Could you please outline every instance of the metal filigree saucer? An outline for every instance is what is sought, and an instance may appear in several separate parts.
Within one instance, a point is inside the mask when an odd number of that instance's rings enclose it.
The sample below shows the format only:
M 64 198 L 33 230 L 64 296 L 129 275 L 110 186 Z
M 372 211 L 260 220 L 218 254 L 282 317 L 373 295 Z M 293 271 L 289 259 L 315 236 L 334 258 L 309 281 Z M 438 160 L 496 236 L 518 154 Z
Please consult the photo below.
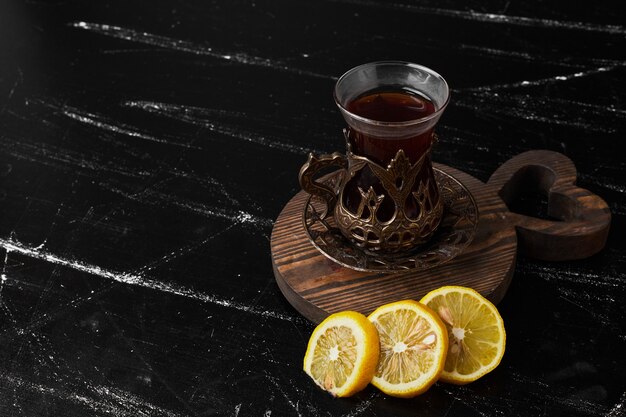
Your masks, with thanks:
M 312 196 L 307 199 L 303 213 L 303 221 L 310 240 L 321 253 L 335 262 L 349 268 L 361 271 L 385 272 L 429 269 L 449 261 L 461 253 L 471 242 L 475 234 L 478 221 L 478 209 L 475 201 L 468 189 L 456 179 L 442 170 L 434 168 L 435 177 L 444 203 L 444 211 L 441 223 L 433 237 L 425 244 L 409 252 L 394 254 L 384 254 L 371 252 L 356 246 L 343 236 L 336 226 L 334 218 L 330 216 L 322 220 L 321 216 L 327 206 L 319 197 Z M 326 177 L 322 182 L 335 189 L 343 172 L 339 171 Z

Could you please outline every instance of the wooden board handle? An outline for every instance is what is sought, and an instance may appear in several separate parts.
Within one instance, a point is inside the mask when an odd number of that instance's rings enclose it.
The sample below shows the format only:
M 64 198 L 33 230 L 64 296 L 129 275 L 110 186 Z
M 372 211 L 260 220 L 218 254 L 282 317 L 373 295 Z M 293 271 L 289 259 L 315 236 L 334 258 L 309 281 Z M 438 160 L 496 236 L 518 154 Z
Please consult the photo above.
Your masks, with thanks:
M 544 150 L 536 150 L 522 153 L 509 160 L 497 169 L 489 179 L 488 184 L 504 201 L 509 206 L 524 187 L 531 183 L 548 196 L 548 217 L 557 220 L 542 219 L 511 212 L 507 214 L 517 229 L 520 249 L 527 255 L 538 259 L 554 261 L 580 259 L 591 256 L 601 250 L 605 245 L 611 221 L 611 213 L 605 201 L 589 191 L 576 186 L 576 169 L 572 161 L 560 153 Z

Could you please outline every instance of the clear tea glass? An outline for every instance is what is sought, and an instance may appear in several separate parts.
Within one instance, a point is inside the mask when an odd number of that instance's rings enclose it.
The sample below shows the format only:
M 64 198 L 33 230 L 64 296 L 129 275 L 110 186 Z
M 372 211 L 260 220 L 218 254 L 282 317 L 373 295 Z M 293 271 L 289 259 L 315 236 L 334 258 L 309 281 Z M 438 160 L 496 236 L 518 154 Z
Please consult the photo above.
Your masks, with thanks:
M 431 150 L 435 137 L 433 131 L 449 101 L 449 88 L 443 77 L 428 68 L 415 64 L 397 61 L 385 61 L 366 64 L 353 68 L 340 77 L 335 86 L 334 98 L 348 126 L 345 132 L 347 143 L 347 154 L 344 158 L 337 154 L 316 157 L 312 155 L 301 171 L 300 178 L 304 191 L 324 197 L 341 232 L 356 244 L 369 250 L 393 252 L 409 249 L 426 242 L 436 229 L 442 217 L 443 207 L 432 167 Z M 322 184 L 311 180 L 313 173 L 328 165 L 343 166 L 346 170 L 338 194 L 320 191 Z

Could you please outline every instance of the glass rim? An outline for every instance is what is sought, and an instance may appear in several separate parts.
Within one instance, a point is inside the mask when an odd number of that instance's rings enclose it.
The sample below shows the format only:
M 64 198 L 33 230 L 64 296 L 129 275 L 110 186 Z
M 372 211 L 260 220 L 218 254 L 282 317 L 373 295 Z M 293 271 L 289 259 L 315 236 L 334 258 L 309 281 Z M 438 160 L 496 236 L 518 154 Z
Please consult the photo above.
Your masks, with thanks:
M 336 81 L 333 93 L 334 101 L 341 111 L 346 113 L 351 117 L 361 122 L 373 125 L 389 127 L 403 127 L 415 125 L 423 123 L 433 119 L 439 117 L 450 101 L 450 90 L 447 81 L 437 72 L 425 66 L 405 61 L 386 60 L 388 61 L 375 61 L 359 65 L 348 70 Z M 442 82 L 446 90 L 446 101 L 437 109 L 433 113 L 423 117 L 406 121 L 398 122 L 388 122 L 371 119 L 361 116 L 349 111 L 339 100 L 337 92 L 339 84 L 349 76 L 360 70 L 367 67 L 379 66 L 382 65 L 395 65 L 415 68 L 424 71 L 430 75 L 432 75 Z

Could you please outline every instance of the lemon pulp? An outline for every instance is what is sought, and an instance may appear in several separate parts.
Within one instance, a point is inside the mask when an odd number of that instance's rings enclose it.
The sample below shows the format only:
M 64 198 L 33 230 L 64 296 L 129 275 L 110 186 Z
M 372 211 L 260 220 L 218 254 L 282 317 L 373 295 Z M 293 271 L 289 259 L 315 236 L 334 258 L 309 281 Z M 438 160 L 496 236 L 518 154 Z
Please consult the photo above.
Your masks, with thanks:
M 305 356 L 303 366 L 304 371 L 313 379 L 316 384 L 333 395 L 342 397 L 351 395 L 365 388 L 372 378 L 378 361 L 379 351 L 379 340 L 377 331 L 373 324 L 369 322 L 365 316 L 356 312 L 346 311 L 331 315 L 316 327 L 311 336 Z
M 409 397 L 417 395 L 427 390 L 437 379 L 443 367 L 447 350 L 447 335 L 444 325 L 429 308 L 411 300 L 406 300 L 382 306 L 371 314 L 369 318 L 375 325 L 379 333 L 380 343 L 380 359 L 372 383 L 384 392 L 390 395 L 402 397 Z
M 472 382 L 493 370 L 500 362 L 504 354 L 506 337 L 503 320 L 494 305 L 473 289 L 462 287 L 456 287 L 448 286 L 432 291 L 421 300 L 434 310 L 442 320 L 447 328 L 449 339 L 449 345 L 447 357 L 441 377 L 443 381 L 460 384 Z

